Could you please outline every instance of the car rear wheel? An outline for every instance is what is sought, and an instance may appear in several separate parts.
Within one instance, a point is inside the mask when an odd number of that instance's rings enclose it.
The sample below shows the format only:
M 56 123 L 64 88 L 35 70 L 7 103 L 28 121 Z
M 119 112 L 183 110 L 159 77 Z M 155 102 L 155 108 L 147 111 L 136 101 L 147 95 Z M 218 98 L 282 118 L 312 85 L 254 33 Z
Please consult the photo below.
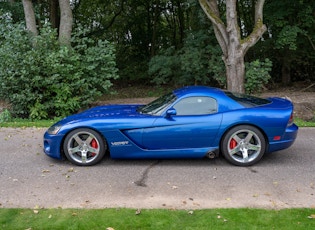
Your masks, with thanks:
M 69 161 L 76 165 L 83 166 L 88 166 L 93 165 L 99 162 L 103 158 L 105 154 L 106 146 L 105 142 L 100 134 L 93 130 L 89 129 L 81 128 L 83 129 L 78 129 L 74 130 L 67 135 L 64 142 L 63 147 L 65 155 Z
M 261 132 L 256 128 L 252 126 L 246 125 L 242 125 L 234 127 L 225 134 L 221 143 L 221 149 L 222 153 L 226 160 L 235 165 L 240 166 L 248 166 L 252 165 L 256 163 L 261 159 L 265 152 L 266 146 L 265 138 Z

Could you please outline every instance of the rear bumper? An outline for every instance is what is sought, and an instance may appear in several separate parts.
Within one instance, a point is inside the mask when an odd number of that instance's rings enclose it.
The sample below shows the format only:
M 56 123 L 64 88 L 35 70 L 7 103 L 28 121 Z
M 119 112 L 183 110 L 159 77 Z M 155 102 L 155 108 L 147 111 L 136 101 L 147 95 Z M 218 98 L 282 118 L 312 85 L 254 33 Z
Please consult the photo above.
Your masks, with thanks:
M 295 142 L 298 132 L 298 126 L 297 126 L 294 124 L 290 125 L 292 126 L 287 127 L 284 134 L 280 140 L 275 141 L 271 141 L 269 144 L 268 152 L 272 152 L 277 151 L 288 148 Z

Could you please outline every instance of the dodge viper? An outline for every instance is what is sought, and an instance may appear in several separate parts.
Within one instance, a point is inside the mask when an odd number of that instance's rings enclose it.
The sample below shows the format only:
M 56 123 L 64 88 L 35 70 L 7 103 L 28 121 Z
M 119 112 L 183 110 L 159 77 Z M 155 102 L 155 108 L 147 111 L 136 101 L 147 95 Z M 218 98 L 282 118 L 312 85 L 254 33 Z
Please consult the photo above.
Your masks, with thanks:
M 66 158 L 74 164 L 82 166 L 94 165 L 102 160 L 105 154 L 109 154 L 112 159 L 156 159 L 217 157 L 221 155 L 230 163 L 239 166 L 249 166 L 258 162 L 265 153 L 278 151 L 289 147 L 294 143 L 299 129 L 293 122 L 293 105 L 290 100 L 276 97 L 262 98 L 230 92 L 216 88 L 201 86 L 190 86 L 177 89 L 147 104 L 111 105 L 98 106 L 74 115 L 69 116 L 52 125 L 44 134 L 44 151 L 48 156 L 59 159 Z

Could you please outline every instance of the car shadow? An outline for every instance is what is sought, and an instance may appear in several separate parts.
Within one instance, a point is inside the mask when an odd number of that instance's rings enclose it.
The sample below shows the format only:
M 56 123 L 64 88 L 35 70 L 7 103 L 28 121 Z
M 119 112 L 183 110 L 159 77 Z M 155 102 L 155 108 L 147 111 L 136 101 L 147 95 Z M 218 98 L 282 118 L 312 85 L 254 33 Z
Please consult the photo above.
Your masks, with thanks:
M 104 166 L 107 165 L 128 166 L 132 165 L 139 166 L 144 166 L 152 164 L 158 162 L 158 164 L 169 165 L 174 167 L 179 166 L 210 166 L 208 167 L 215 166 L 227 166 L 232 165 L 227 162 L 226 162 L 224 158 L 220 157 L 219 158 L 209 159 L 210 158 L 193 159 L 189 158 L 179 159 L 115 159 L 107 158 L 101 161 L 98 165 Z
M 93 167 L 116 166 L 146 166 L 157 163 L 168 166 L 177 167 L 197 166 L 220 167 L 239 167 L 233 165 L 229 163 L 221 156 L 214 158 L 215 159 L 204 158 L 190 159 L 192 158 L 176 159 L 113 159 L 106 155 L 103 160 L 97 164 L 93 166 L 86 166 L 89 167 Z M 260 161 L 254 165 L 246 168 L 258 166 L 260 167 L 269 166 L 277 166 L 284 165 L 297 164 L 299 159 L 298 154 L 296 154 L 294 150 L 284 150 L 276 152 L 270 153 L 266 153 Z M 74 167 L 75 165 L 70 162 L 66 159 L 60 160 L 52 158 L 46 156 L 45 160 L 48 165 L 56 165 Z M 79 167 L 86 167 L 84 166 L 76 166 Z

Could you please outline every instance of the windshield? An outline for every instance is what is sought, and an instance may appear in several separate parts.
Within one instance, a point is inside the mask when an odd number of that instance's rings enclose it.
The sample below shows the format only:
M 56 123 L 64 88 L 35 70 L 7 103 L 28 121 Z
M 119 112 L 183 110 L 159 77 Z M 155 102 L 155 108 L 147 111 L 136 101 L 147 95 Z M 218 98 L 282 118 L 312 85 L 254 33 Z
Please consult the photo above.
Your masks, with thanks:
M 173 93 L 169 93 L 157 99 L 150 103 L 139 109 L 139 112 L 145 114 L 157 115 L 161 115 L 166 107 L 167 107 L 171 104 L 177 99 L 175 95 Z

